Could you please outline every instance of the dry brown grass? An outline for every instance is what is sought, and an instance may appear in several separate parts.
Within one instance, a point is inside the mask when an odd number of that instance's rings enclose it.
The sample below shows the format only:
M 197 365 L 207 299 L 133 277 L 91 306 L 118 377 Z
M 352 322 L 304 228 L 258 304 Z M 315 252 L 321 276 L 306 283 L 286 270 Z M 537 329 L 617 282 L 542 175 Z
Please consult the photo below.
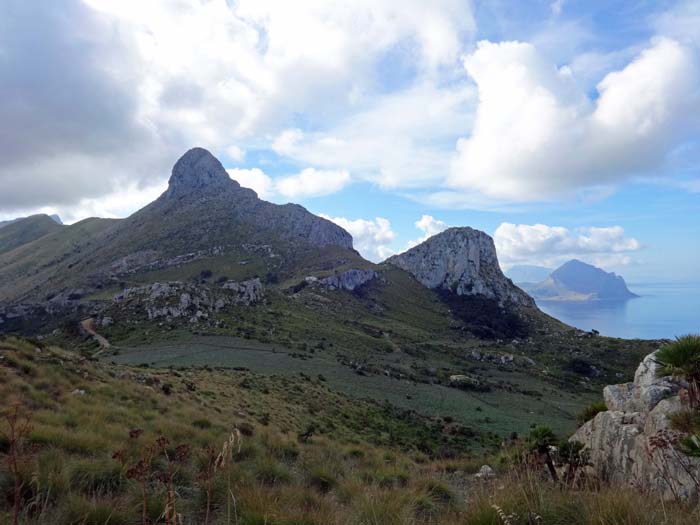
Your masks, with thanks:
M 41 348 L 22 340 L 5 340 L 0 361 L 0 398 L 22 395 L 24 407 L 32 413 L 34 427 L 28 439 L 39 447 L 35 459 L 21 472 L 27 488 L 22 493 L 21 523 L 40 525 L 71 523 L 112 525 L 143 523 L 142 508 L 147 523 L 165 522 L 164 510 L 172 523 L 179 514 L 184 524 L 293 525 L 505 525 L 497 508 L 515 525 L 547 524 L 574 525 L 677 525 L 700 522 L 700 510 L 676 504 L 667 504 L 624 487 L 576 490 L 549 482 L 540 472 L 524 469 L 502 469 L 492 482 L 479 482 L 472 477 L 484 459 L 466 456 L 445 460 L 432 460 L 423 453 L 374 446 L 360 439 L 342 439 L 332 435 L 314 435 L 303 443 L 297 437 L 306 428 L 305 407 L 285 398 L 285 391 L 272 391 L 264 397 L 239 385 L 230 373 L 210 371 L 148 371 L 98 364 L 59 349 Z M 170 455 L 178 444 L 188 444 L 193 454 L 172 466 L 161 451 L 153 460 L 153 472 L 169 473 L 160 482 L 153 476 L 144 486 L 129 478 L 111 454 L 129 444 L 128 430 L 136 428 L 144 429 L 137 442 L 150 443 L 165 435 L 172 444 L 161 447 Z M 6 469 L 0 469 L 0 524 L 11 519 L 12 485 Z M 267 426 L 255 422 L 261 411 L 272 414 Z M 166 381 L 174 386 L 168 396 L 158 386 Z M 6 453 L 6 444 L 0 442 L 0 451 Z M 143 486 L 148 496 L 143 506 Z M 279 424 L 275 414 L 284 412 Z

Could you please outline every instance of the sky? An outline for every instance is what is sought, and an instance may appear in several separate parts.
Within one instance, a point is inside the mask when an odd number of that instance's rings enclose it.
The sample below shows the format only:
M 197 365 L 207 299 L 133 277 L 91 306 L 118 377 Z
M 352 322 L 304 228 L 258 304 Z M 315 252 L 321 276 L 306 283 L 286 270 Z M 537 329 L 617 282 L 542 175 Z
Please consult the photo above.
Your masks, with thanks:
M 233 178 L 273 203 L 296 202 L 348 229 L 363 256 L 378 262 L 452 226 L 471 226 L 493 235 L 502 267 L 530 264 L 554 267 L 574 257 L 622 274 L 630 281 L 700 281 L 700 1 L 536 0 L 296 0 L 55 0 L 51 2 L 4 1 L 0 10 L 0 220 L 37 213 L 58 213 L 67 224 L 90 216 L 125 217 L 156 198 L 165 189 L 172 165 L 189 148 L 201 145 L 217 156 Z

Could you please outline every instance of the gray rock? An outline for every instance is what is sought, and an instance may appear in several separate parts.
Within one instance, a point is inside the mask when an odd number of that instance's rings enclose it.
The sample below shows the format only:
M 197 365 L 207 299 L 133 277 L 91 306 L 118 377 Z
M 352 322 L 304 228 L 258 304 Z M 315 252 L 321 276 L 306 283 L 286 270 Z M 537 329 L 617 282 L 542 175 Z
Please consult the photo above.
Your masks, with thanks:
M 483 232 L 466 227 L 461 228 L 450 228 L 403 253 L 389 258 L 387 262 L 407 271 L 428 288 L 440 288 L 450 290 L 459 295 L 477 295 L 497 300 L 501 303 L 510 303 L 526 306 L 534 306 L 534 300 L 503 275 L 498 262 L 495 246 L 491 237 Z
M 483 465 L 479 470 L 474 476 L 476 479 L 480 479 L 484 480 L 494 478 L 495 476 L 495 471 L 488 465 Z
M 657 377 L 658 366 L 654 360 L 654 353 L 645 358 L 636 371 L 634 382 L 606 387 L 604 391 L 605 402 L 609 410 L 597 414 L 595 418 L 583 425 L 570 439 L 584 444 L 590 455 L 591 464 L 598 478 L 609 482 L 627 484 L 648 492 L 653 492 L 668 500 L 677 499 L 696 501 L 700 498 L 700 458 L 687 457 L 674 446 L 680 434 L 671 428 L 671 415 L 684 408 L 679 394 L 684 384 L 669 377 Z
M 195 323 L 208 319 L 215 313 L 229 306 L 252 306 L 264 298 L 264 288 L 259 278 L 239 282 L 233 281 L 228 281 L 219 288 L 212 288 L 207 285 L 198 285 L 180 282 L 156 283 L 144 286 L 128 288 L 114 297 L 114 302 L 119 308 L 135 312 L 144 311 L 149 320 L 164 318 L 173 319 L 184 317 Z
M 344 290 L 351 291 L 361 286 L 378 277 L 377 271 L 369 270 L 350 269 L 344 272 L 337 274 L 318 280 L 318 284 L 331 290 Z

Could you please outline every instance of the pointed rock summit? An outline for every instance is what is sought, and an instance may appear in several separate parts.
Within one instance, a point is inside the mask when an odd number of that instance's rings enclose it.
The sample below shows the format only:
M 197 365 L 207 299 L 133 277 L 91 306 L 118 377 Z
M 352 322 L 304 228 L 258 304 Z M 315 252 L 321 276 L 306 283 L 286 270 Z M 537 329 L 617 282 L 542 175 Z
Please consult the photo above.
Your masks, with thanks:
M 231 179 L 221 163 L 207 149 L 197 147 L 189 150 L 177 161 L 172 170 L 167 195 L 171 197 L 193 192 L 215 190 L 233 187 L 239 188 L 239 184 Z
M 214 239 L 221 243 L 230 238 L 257 240 L 266 244 L 272 240 L 295 243 L 304 242 L 317 247 L 334 246 L 352 249 L 352 237 L 342 228 L 327 220 L 312 214 L 300 205 L 292 204 L 279 205 L 259 199 L 253 190 L 243 187 L 230 177 L 220 161 L 204 148 L 196 147 L 187 151 L 174 165 L 167 190 L 161 197 L 129 218 L 123 227 L 132 229 L 141 224 L 161 221 L 167 216 L 168 226 L 178 230 L 172 234 L 180 240 L 188 239 L 190 248 L 209 243 Z
M 430 288 L 448 290 L 459 296 L 467 295 L 481 296 L 501 302 L 527 306 L 534 306 L 534 300 L 503 275 L 499 265 L 493 239 L 485 233 L 468 227 L 450 228 L 403 253 L 389 258 L 387 262 L 403 269 L 414 275 L 419 282 Z

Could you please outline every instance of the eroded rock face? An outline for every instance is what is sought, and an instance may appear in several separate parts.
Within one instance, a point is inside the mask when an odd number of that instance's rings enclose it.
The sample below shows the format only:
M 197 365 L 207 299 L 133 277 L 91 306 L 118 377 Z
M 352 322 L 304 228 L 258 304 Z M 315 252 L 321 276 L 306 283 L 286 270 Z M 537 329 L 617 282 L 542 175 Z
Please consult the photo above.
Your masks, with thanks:
M 258 302 L 264 297 L 264 288 L 259 278 L 240 282 L 228 281 L 219 288 L 198 285 L 180 282 L 156 283 L 144 286 L 129 288 L 124 290 L 114 298 L 114 302 L 123 308 L 135 311 L 144 310 L 149 320 L 187 318 L 192 322 L 208 319 L 211 315 L 231 305 L 249 306 Z
M 359 287 L 378 277 L 377 271 L 369 270 L 350 269 L 344 272 L 321 279 L 316 280 L 320 285 L 332 290 L 336 290 L 340 289 L 350 291 L 354 290 Z
M 597 414 L 595 418 L 587 422 L 570 439 L 582 442 L 589 451 L 592 464 L 598 478 L 615 483 L 625 483 L 645 491 L 657 493 L 666 499 L 680 499 L 696 501 L 700 498 L 700 459 L 683 455 L 673 444 L 681 435 L 670 427 L 670 416 L 684 408 L 679 395 L 684 389 L 685 384 L 670 377 L 657 377 L 657 365 L 653 353 L 646 357 L 636 370 L 634 382 L 605 387 L 604 396 L 608 410 Z
M 457 295 L 476 295 L 497 300 L 501 303 L 508 303 L 534 307 L 534 300 L 503 275 L 498 262 L 496 251 L 492 238 L 483 232 L 466 227 L 448 229 L 403 253 L 390 258 L 386 261 L 407 271 L 428 288 L 440 288 L 452 291 Z

